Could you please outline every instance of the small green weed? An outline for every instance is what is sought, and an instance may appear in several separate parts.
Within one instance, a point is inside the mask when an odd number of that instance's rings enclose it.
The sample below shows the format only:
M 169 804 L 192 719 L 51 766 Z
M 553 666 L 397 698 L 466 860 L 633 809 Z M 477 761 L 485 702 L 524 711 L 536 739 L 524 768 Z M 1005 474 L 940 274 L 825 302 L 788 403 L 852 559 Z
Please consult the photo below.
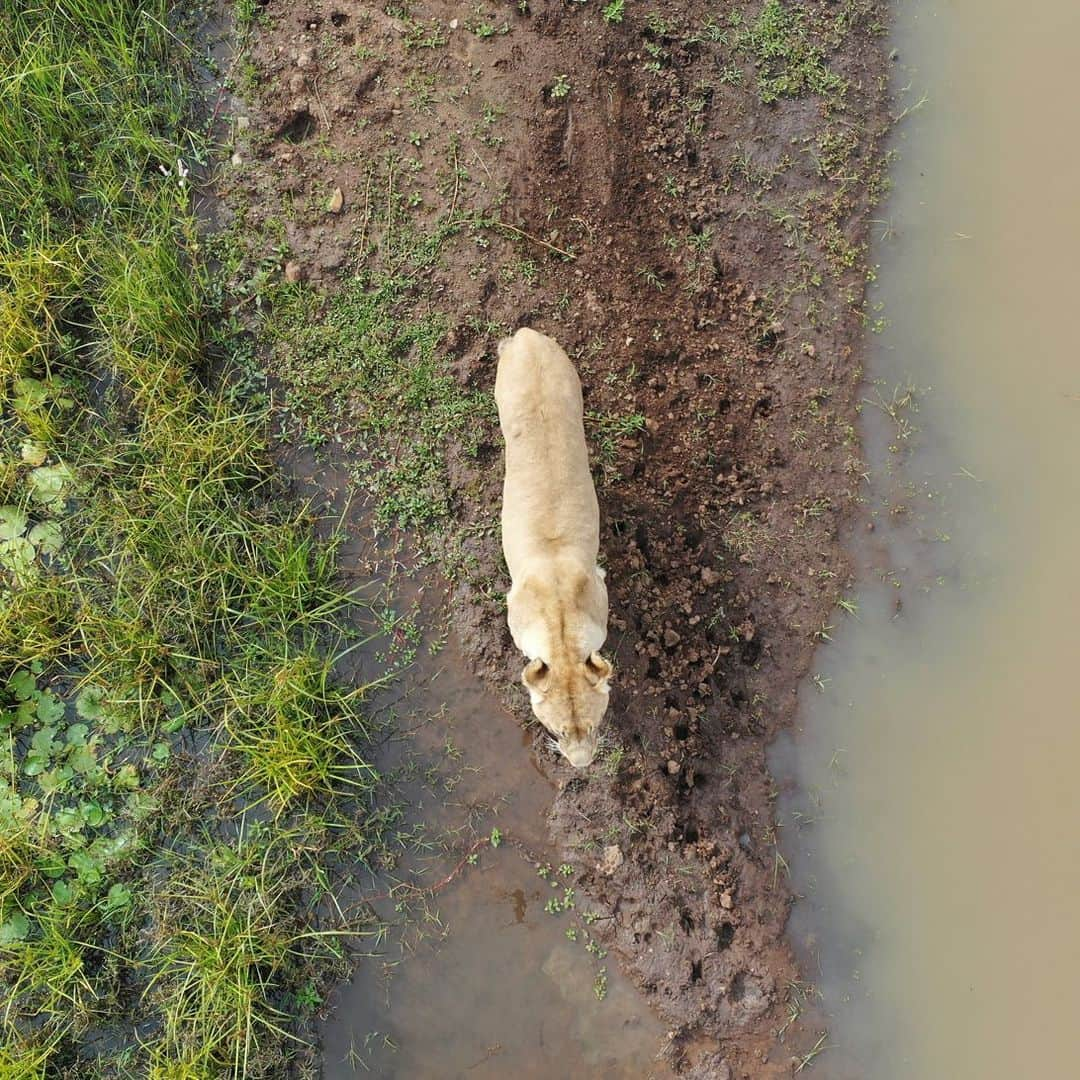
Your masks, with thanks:
M 585 416 L 586 430 L 592 442 L 593 448 L 592 459 L 605 475 L 614 466 L 621 440 L 632 438 L 645 430 L 645 416 L 637 413 L 619 414 L 607 414 L 589 410 Z
M 604 20 L 610 24 L 617 24 L 623 22 L 625 7 L 625 0 L 611 0 L 602 10 L 602 16 Z

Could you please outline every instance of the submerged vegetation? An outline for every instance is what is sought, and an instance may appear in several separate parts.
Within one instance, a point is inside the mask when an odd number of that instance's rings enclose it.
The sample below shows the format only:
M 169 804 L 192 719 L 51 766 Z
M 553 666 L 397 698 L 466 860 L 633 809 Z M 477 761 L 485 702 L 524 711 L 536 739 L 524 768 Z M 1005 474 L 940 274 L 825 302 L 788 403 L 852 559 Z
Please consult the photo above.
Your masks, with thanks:
M 62 0 L 9 6 L 0 17 L 0 632 L 0 1075 L 7 1077 L 136 1075 L 182 1080 L 225 1075 L 278 1075 L 305 1051 L 292 1019 L 318 1004 L 321 975 L 343 955 L 338 935 L 357 927 L 319 928 L 314 915 L 329 886 L 325 866 L 335 846 L 361 862 L 375 841 L 366 814 L 378 778 L 363 756 L 373 727 L 362 710 L 363 692 L 334 682 L 333 652 L 349 639 L 347 598 L 335 583 L 335 544 L 315 541 L 311 516 L 290 506 L 268 463 L 265 412 L 242 403 L 215 370 L 228 368 L 237 339 L 212 309 L 213 286 L 190 206 L 191 175 L 205 155 L 175 70 L 187 49 L 169 27 L 166 0 Z

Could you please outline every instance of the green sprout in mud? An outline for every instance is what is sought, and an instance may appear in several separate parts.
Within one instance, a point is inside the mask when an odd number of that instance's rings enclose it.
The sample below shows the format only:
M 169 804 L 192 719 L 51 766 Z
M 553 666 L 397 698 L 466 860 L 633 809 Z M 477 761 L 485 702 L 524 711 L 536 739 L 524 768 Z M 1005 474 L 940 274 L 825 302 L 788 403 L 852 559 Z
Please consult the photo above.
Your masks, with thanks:
M 649 32 L 659 37 L 669 37 L 673 35 L 675 31 L 675 26 L 661 15 L 659 12 L 653 11 L 646 16 L 646 26 Z
M 433 21 L 430 26 L 426 26 L 422 23 L 407 17 L 404 20 L 405 28 L 402 40 L 406 49 L 436 49 L 445 46 L 449 39 L 440 29 L 437 22 Z
M 323 998 L 318 992 L 314 984 L 309 981 L 303 985 L 297 993 L 295 999 L 299 1008 L 307 1012 L 313 1012 L 323 1003 Z
M 656 270 L 650 267 L 642 267 L 637 270 L 638 276 L 649 285 L 659 291 L 664 291 L 666 285 Z
M 688 45 L 708 43 L 717 44 L 727 43 L 727 34 L 710 14 L 705 20 L 700 30 L 693 33 L 687 40 Z
M 667 52 L 662 45 L 654 41 L 647 41 L 643 43 L 643 50 L 652 58 L 643 64 L 644 70 L 654 73 L 659 73 L 663 68 L 668 58 Z
M 490 38 L 499 35 L 507 35 L 510 31 L 509 23 L 504 22 L 500 27 L 493 23 L 485 21 L 479 21 L 468 24 L 468 29 L 479 38 L 484 39 Z M 478 13 L 483 9 L 477 9 Z
M 594 980 L 593 991 L 595 996 L 598 1001 L 602 1001 L 606 998 L 608 990 L 608 981 L 606 968 L 601 968 L 597 973 Z
M 686 240 L 687 247 L 692 251 L 699 254 L 706 252 L 711 249 L 713 238 L 713 229 L 707 228 L 698 233 L 692 233 Z
M 575 892 L 574 888 L 566 887 L 564 889 L 562 897 L 550 897 L 544 906 L 545 912 L 555 915 L 561 914 L 563 912 L 574 909 L 576 905 Z M 551 886 L 558 887 L 558 883 L 553 881 Z
M 602 10 L 602 16 L 605 22 L 612 24 L 617 24 L 622 22 L 624 17 L 625 4 L 625 0 L 611 0 Z
M 559 100 L 565 99 L 571 93 L 571 85 L 568 74 L 559 74 L 555 79 L 550 91 L 550 95 L 552 99 Z

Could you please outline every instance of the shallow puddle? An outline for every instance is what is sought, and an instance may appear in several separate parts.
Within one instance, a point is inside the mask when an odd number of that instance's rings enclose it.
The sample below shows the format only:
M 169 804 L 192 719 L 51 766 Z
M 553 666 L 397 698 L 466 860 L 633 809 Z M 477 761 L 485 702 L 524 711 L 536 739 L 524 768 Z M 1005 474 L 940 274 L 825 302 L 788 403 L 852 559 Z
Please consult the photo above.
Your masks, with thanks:
M 464 662 L 452 643 L 433 658 L 420 659 L 409 674 L 408 716 L 432 718 L 416 731 L 414 748 L 422 759 L 436 760 L 441 746 L 468 747 L 460 780 L 442 799 L 429 794 L 414 801 L 412 810 L 430 827 L 456 828 L 482 810 L 482 828 L 493 822 L 504 836 L 497 850 L 483 848 L 476 866 L 467 866 L 416 915 L 403 949 L 393 940 L 358 967 L 353 982 L 336 994 L 333 1014 L 323 1028 L 324 1076 L 331 1080 L 369 1073 L 387 1078 L 516 1077 L 584 1076 L 625 1080 L 672 1075 L 657 1058 L 664 1044 L 664 1029 L 632 984 L 619 975 L 615 957 L 590 953 L 585 898 L 575 893 L 570 910 L 549 910 L 552 900 L 563 901 L 574 877 L 545 846 L 545 820 L 553 789 L 533 760 L 518 724 L 465 671 Z M 458 858 L 435 860 L 427 881 L 439 882 L 455 870 Z
M 598 968 L 579 941 L 566 938 L 567 919 L 546 913 L 545 903 L 560 892 L 538 877 L 531 863 L 510 851 L 493 855 L 438 900 L 436 907 L 445 941 L 433 926 L 430 942 L 405 955 L 400 968 L 385 978 L 377 959 L 360 966 L 354 982 L 340 993 L 334 1018 L 324 1029 L 324 1075 L 330 1080 L 371 1073 L 386 1078 L 523 1077 L 581 1076 L 627 1080 L 672 1075 L 655 1058 L 662 1045 L 663 1028 L 648 1012 L 634 987 L 616 976 L 613 956 L 606 959 L 606 996 L 600 1001 L 595 991 Z
M 1080 720 L 1075 672 L 1080 659 L 1080 469 L 1080 355 L 1069 321 L 1080 284 L 1080 149 L 1075 139 L 1075 76 L 1080 7 L 1072 0 L 1048 0 L 1040 5 L 956 0 L 897 4 L 897 45 L 907 101 L 928 100 L 901 127 L 894 197 L 879 211 L 879 294 L 892 325 L 875 343 L 869 369 L 890 409 L 895 385 L 920 387 L 918 411 L 868 409 L 875 531 L 855 543 L 863 571 L 856 616 L 837 611 L 833 645 L 819 651 L 817 676 L 803 691 L 800 730 L 773 753 L 793 880 L 806 899 L 796 907 L 791 934 L 823 996 L 831 1035 L 817 1072 L 831 1078 L 987 1080 L 1077 1075 L 1073 1027 L 1080 942 L 1078 853 Z M 902 469 L 888 470 L 889 444 L 916 446 Z

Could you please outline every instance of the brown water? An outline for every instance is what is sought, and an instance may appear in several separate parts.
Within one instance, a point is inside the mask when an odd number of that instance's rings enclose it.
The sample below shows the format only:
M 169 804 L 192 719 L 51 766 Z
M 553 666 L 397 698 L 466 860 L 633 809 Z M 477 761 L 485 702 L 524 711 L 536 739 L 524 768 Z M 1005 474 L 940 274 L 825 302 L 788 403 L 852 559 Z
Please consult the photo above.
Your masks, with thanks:
M 896 383 L 933 388 L 922 397 L 914 454 L 900 470 L 886 468 L 896 431 L 879 415 L 868 419 L 874 468 L 875 545 L 858 543 L 866 567 L 856 620 L 837 611 L 835 645 L 819 653 L 822 691 L 807 685 L 798 736 L 776 748 L 773 765 L 792 787 L 782 803 L 796 886 L 808 896 L 797 908 L 791 931 L 824 994 L 832 1035 L 818 1075 L 876 1080 L 1052 1080 L 1080 1075 L 1074 1029 L 1080 967 L 1080 694 L 1080 349 L 1072 322 L 1080 290 L 1080 144 L 1076 137 L 1076 77 L 1080 62 L 1080 3 L 1070 0 L 1023 4 L 1007 0 L 908 1 L 895 4 L 905 101 L 928 100 L 901 125 L 894 197 L 881 214 L 879 296 L 892 325 L 877 344 L 870 368 L 888 399 Z M 902 530 L 888 525 L 899 502 L 909 509 Z

